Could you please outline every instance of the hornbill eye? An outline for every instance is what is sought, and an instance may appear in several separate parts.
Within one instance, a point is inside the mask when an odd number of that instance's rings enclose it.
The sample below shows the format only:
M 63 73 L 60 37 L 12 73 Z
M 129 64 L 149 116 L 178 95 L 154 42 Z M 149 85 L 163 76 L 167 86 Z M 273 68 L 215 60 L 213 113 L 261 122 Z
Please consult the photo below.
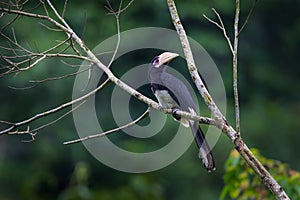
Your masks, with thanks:
M 158 65 L 159 63 L 159 57 L 157 55 L 152 61 L 153 66 L 154 65 Z

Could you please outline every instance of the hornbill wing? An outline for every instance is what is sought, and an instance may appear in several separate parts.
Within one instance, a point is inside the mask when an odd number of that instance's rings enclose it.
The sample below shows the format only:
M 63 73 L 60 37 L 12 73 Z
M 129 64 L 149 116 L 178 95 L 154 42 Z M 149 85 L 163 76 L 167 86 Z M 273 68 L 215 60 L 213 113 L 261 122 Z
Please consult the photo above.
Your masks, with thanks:
M 172 75 L 167 73 L 163 73 L 161 76 L 161 80 L 163 85 L 167 88 L 169 92 L 171 97 L 174 96 L 178 103 L 179 107 L 181 110 L 189 112 L 193 114 L 197 114 L 195 106 L 195 104 L 189 91 L 183 82 Z M 214 159 L 211 152 L 210 148 L 200 127 L 198 122 L 181 118 L 180 120 L 183 125 L 186 126 L 191 126 L 192 132 L 195 138 L 195 141 L 199 149 L 199 157 L 201 158 L 204 165 L 206 169 L 210 172 L 211 170 L 215 170 L 215 166 Z

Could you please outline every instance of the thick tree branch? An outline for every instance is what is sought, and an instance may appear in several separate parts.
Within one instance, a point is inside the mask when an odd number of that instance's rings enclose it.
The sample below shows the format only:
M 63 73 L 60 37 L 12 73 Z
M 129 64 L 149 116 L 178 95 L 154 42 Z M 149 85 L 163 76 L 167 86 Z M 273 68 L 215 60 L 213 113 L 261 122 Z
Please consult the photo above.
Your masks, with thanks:
M 188 68 L 191 76 L 196 86 L 208 107 L 211 111 L 218 124 L 218 127 L 230 138 L 238 152 L 240 153 L 245 160 L 260 177 L 261 177 L 262 181 L 266 186 L 274 195 L 277 199 L 284 200 L 289 199 L 282 187 L 278 183 L 270 174 L 264 167 L 256 158 L 244 142 L 241 137 L 227 122 L 225 118 L 220 111 L 217 106 L 214 102 L 204 85 L 197 71 L 189 43 L 184 29 L 179 17 L 175 4 L 173 0 L 167 0 L 168 5 L 173 22 L 174 25 L 178 33 L 187 62 Z M 235 18 L 235 23 L 238 23 L 238 19 L 236 19 Z M 236 50 L 238 44 L 236 41 Z M 240 16 L 236 15 L 237 18 Z

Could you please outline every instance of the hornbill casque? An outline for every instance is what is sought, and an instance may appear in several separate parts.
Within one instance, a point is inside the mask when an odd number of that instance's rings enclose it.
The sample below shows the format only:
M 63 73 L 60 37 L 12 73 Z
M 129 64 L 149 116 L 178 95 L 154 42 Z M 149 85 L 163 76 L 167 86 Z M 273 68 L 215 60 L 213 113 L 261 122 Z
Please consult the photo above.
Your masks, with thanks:
M 212 155 L 211 151 L 203 133 L 198 123 L 200 122 L 182 118 L 176 114 L 176 110 L 180 110 L 192 113 L 193 114 L 197 114 L 196 111 L 195 104 L 190 93 L 187 88 L 181 80 L 170 74 L 166 72 L 166 65 L 173 59 L 179 55 L 175 53 L 169 52 L 165 52 L 153 58 L 149 66 L 148 76 L 150 81 L 152 91 L 158 101 L 160 106 L 164 108 L 172 109 L 174 119 L 179 121 L 183 126 L 187 127 L 191 127 L 192 132 L 194 136 L 196 144 L 199 149 L 199 156 L 202 160 L 204 166 L 208 172 L 215 170 L 215 166 L 214 159 Z

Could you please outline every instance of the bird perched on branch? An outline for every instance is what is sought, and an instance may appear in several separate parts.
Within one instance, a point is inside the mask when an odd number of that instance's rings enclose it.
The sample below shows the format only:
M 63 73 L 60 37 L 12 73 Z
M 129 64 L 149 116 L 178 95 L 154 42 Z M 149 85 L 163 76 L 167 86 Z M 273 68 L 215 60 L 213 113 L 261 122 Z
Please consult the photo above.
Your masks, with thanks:
M 165 52 L 153 58 L 149 66 L 148 76 L 151 84 L 151 89 L 158 101 L 160 106 L 164 108 L 172 109 L 174 119 L 179 121 L 183 126 L 187 127 L 191 127 L 196 143 L 199 149 L 199 156 L 208 172 L 215 170 L 215 165 L 214 160 L 207 142 L 203 133 L 199 125 L 199 122 L 183 118 L 177 115 L 176 111 L 180 110 L 188 112 L 192 114 L 197 114 L 196 111 L 195 104 L 190 93 L 187 88 L 181 80 L 170 74 L 165 71 L 168 63 L 173 59 L 179 55 L 175 53 Z

